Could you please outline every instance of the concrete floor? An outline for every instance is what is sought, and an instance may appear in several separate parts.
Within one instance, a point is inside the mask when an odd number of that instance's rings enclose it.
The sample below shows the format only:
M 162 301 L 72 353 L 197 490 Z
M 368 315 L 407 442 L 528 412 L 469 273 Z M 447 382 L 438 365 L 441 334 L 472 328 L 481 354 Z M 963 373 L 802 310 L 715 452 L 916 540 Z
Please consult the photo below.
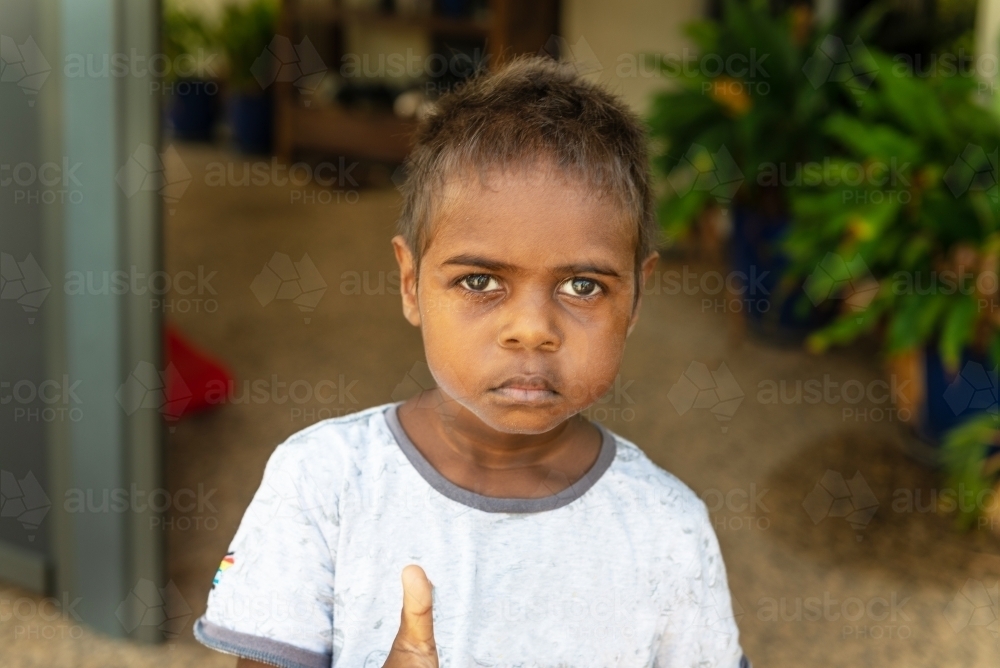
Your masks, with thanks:
M 1000 572 L 1000 541 L 987 530 L 961 535 L 952 530 L 953 516 L 930 509 L 927 499 L 939 485 L 934 475 L 901 452 L 906 440 L 890 404 L 838 399 L 813 403 L 793 398 L 795 384 L 812 380 L 866 387 L 883 377 L 871 354 L 850 350 L 816 358 L 794 348 L 766 346 L 750 338 L 734 344 L 730 316 L 715 309 L 715 295 L 674 293 L 665 282 L 645 298 L 643 316 L 629 343 L 618 390 L 590 415 L 643 447 L 655 461 L 684 480 L 709 502 L 726 562 L 745 651 L 758 668 L 816 666 L 997 666 L 1000 659 L 1000 610 L 995 589 Z M 334 403 L 236 403 L 178 422 L 166 443 L 168 487 L 216 490 L 209 508 L 175 515 L 167 537 L 169 575 L 196 616 L 201 613 L 216 568 L 259 481 L 268 456 L 283 438 L 316 420 L 400 398 L 420 384 L 421 345 L 418 332 L 404 322 L 389 274 L 395 267 L 388 242 L 400 200 L 391 186 L 329 196 L 320 188 L 210 186 L 204 177 L 232 163 L 239 176 L 246 158 L 203 147 L 180 147 L 193 181 L 166 219 L 165 245 L 168 271 L 217 272 L 210 282 L 215 294 L 173 295 L 168 317 L 201 347 L 229 365 L 238 380 L 316 383 L 327 378 L 343 390 Z M 188 623 L 179 639 L 154 648 L 116 641 L 58 622 L 33 635 L 14 620 L 0 621 L 0 666 L 231 666 L 235 661 L 196 645 Z M 298 261 L 307 252 L 328 287 L 313 312 L 304 313 L 287 299 L 261 304 L 250 285 L 276 252 Z M 728 420 L 720 421 L 705 407 L 684 411 L 684 374 L 696 375 L 695 361 L 715 372 L 723 362 L 745 397 Z M 822 479 L 833 492 L 842 479 L 854 483 L 855 505 L 848 508 L 816 488 Z M 680 261 L 663 261 L 658 272 L 686 270 Z M 787 392 L 771 403 L 768 390 L 784 381 Z M 713 267 L 688 263 L 687 270 L 704 277 Z M 842 515 L 855 508 L 862 509 L 854 527 Z M 0 587 L 0 599 L 31 595 Z M 361 280 L 361 294 L 352 294 L 356 278 Z M 878 505 L 869 521 L 863 509 Z

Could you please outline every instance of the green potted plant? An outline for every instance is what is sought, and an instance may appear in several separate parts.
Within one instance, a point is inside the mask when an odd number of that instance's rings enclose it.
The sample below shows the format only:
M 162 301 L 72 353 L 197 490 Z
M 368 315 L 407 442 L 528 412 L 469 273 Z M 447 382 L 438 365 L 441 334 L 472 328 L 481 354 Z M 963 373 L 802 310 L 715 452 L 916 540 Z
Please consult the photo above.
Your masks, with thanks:
M 165 71 L 162 84 L 169 94 L 167 115 L 173 135 L 181 139 L 201 141 L 211 141 L 217 116 L 219 86 L 216 73 L 213 69 L 212 46 L 212 34 L 203 17 L 193 14 L 178 7 L 172 1 L 164 4 L 162 20 L 162 40 L 163 52 L 169 64 Z
M 977 83 L 969 77 L 921 78 L 894 73 L 889 57 L 873 54 L 880 73 L 873 86 L 860 94 L 861 105 L 856 113 L 831 115 L 821 126 L 823 134 L 836 142 L 843 157 L 833 161 L 833 174 L 856 176 L 797 190 L 792 200 L 793 222 L 784 247 L 792 262 L 785 280 L 794 283 L 804 277 L 807 296 L 812 303 L 841 299 L 845 308 L 839 318 L 810 336 L 807 343 L 815 351 L 850 342 L 865 333 L 878 332 L 894 373 L 916 381 L 917 392 L 908 399 L 915 404 L 918 432 L 933 443 L 967 416 L 996 404 L 976 394 L 983 383 L 996 389 L 995 367 L 1000 355 L 996 275 L 1000 253 L 1000 210 L 996 179 L 1000 124 L 992 112 L 974 100 Z
M 783 329 L 811 326 L 811 317 L 802 317 L 791 308 L 792 300 L 774 293 L 786 262 L 779 243 L 789 226 L 788 186 L 794 184 L 801 165 L 831 154 L 831 140 L 815 130 L 825 116 L 838 111 L 846 114 L 858 107 L 853 92 L 830 82 L 846 74 L 851 85 L 867 86 L 867 64 L 861 53 L 845 66 L 830 59 L 877 20 L 877 13 L 866 14 L 854 29 L 839 31 L 855 37 L 831 36 L 832 26 L 815 27 L 808 9 L 801 5 L 774 15 L 765 0 L 742 2 L 726 0 L 720 21 L 699 21 L 688 25 L 687 33 L 697 46 L 697 56 L 692 62 L 662 61 L 660 71 L 674 86 L 655 96 L 648 122 L 654 145 L 653 165 L 670 186 L 659 204 L 660 221 L 671 239 L 689 237 L 701 212 L 716 206 L 731 208 L 732 229 L 728 247 L 732 269 L 743 273 L 750 285 L 762 285 L 765 295 L 748 295 L 747 303 L 761 305 L 746 312 L 750 323 L 773 333 Z M 766 278 L 753 281 L 753 274 Z
M 267 153 L 271 150 L 273 131 L 273 77 L 261 70 L 261 64 L 277 67 L 278 63 L 273 54 L 269 54 L 268 48 L 276 34 L 279 12 L 276 0 L 253 0 L 247 2 L 225 5 L 217 35 L 217 41 L 226 58 L 228 66 L 228 116 L 235 143 L 243 151 L 253 153 Z
M 943 462 L 945 470 L 947 488 L 955 494 L 958 513 L 958 524 L 960 528 L 988 528 L 995 533 L 1000 533 L 1000 425 L 997 414 L 993 412 L 972 419 L 948 432 L 943 444 Z

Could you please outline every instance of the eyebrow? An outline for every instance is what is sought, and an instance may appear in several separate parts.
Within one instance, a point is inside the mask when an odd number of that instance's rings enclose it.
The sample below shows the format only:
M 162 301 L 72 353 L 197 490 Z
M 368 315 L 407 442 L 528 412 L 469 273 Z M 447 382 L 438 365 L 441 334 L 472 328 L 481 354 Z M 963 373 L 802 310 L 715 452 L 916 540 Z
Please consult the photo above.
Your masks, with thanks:
M 490 271 L 517 273 L 520 269 L 513 265 L 485 257 L 467 254 L 460 254 L 446 260 L 441 264 L 446 265 L 473 266 L 486 269 Z M 554 273 L 586 274 L 587 273 L 619 278 L 621 273 L 608 266 L 590 263 L 577 264 L 563 265 L 553 269 Z

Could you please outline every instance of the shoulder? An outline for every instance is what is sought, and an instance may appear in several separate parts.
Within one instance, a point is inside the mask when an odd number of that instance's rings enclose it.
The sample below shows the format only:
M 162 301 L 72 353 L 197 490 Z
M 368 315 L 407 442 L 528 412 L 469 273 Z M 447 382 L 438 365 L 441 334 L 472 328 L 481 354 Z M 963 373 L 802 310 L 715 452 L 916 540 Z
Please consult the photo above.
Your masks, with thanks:
M 621 499 L 621 519 L 638 537 L 635 544 L 644 544 L 652 550 L 650 558 L 654 569 L 666 569 L 681 578 L 688 577 L 697 579 L 707 573 L 706 585 L 715 586 L 720 582 L 725 585 L 724 569 L 717 539 L 707 505 L 691 488 L 677 477 L 656 464 L 635 444 L 616 435 L 616 456 L 609 470 L 609 487 L 606 491 L 612 499 Z
M 388 432 L 383 412 L 392 404 L 385 404 L 365 409 L 349 415 L 330 418 L 313 424 L 291 435 L 274 450 L 267 464 L 267 473 L 297 474 L 313 479 L 322 478 L 341 473 L 354 462 L 372 451 L 374 446 L 387 442 Z
M 683 533 L 700 532 L 711 525 L 706 505 L 691 488 L 677 477 L 656 464 L 634 443 L 612 432 L 616 445 L 615 457 L 607 473 L 607 480 L 613 495 L 623 500 L 630 508 L 657 525 L 669 525 L 669 529 L 680 529 Z

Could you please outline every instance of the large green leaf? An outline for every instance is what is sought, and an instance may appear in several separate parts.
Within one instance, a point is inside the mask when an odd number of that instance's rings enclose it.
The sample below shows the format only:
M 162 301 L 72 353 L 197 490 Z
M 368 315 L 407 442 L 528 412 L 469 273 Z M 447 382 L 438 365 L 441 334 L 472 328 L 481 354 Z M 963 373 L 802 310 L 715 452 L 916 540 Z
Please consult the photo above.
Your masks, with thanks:
M 854 156 L 861 159 L 878 158 L 888 162 L 893 160 L 903 162 L 915 160 L 919 154 L 920 148 L 918 143 L 904 132 L 887 124 L 877 124 L 867 123 L 856 117 L 841 113 L 830 117 L 824 125 L 824 130 L 853 152 Z
M 981 415 L 958 425 L 947 433 L 942 444 L 942 462 L 945 468 L 948 486 L 955 491 L 959 490 L 975 499 L 983 499 L 995 483 L 994 477 L 985 473 L 983 464 L 989 447 L 998 442 L 999 425 L 996 412 Z M 984 513 L 985 508 L 978 503 L 970 504 L 961 504 L 958 523 L 961 528 L 970 528 L 976 518 Z
M 952 135 L 942 103 L 942 99 L 926 81 L 909 74 L 901 76 L 898 69 L 886 56 L 879 54 L 874 57 L 879 67 L 879 76 L 876 82 L 882 92 L 882 98 L 888 108 L 902 126 L 915 136 L 934 138 L 946 142 Z

